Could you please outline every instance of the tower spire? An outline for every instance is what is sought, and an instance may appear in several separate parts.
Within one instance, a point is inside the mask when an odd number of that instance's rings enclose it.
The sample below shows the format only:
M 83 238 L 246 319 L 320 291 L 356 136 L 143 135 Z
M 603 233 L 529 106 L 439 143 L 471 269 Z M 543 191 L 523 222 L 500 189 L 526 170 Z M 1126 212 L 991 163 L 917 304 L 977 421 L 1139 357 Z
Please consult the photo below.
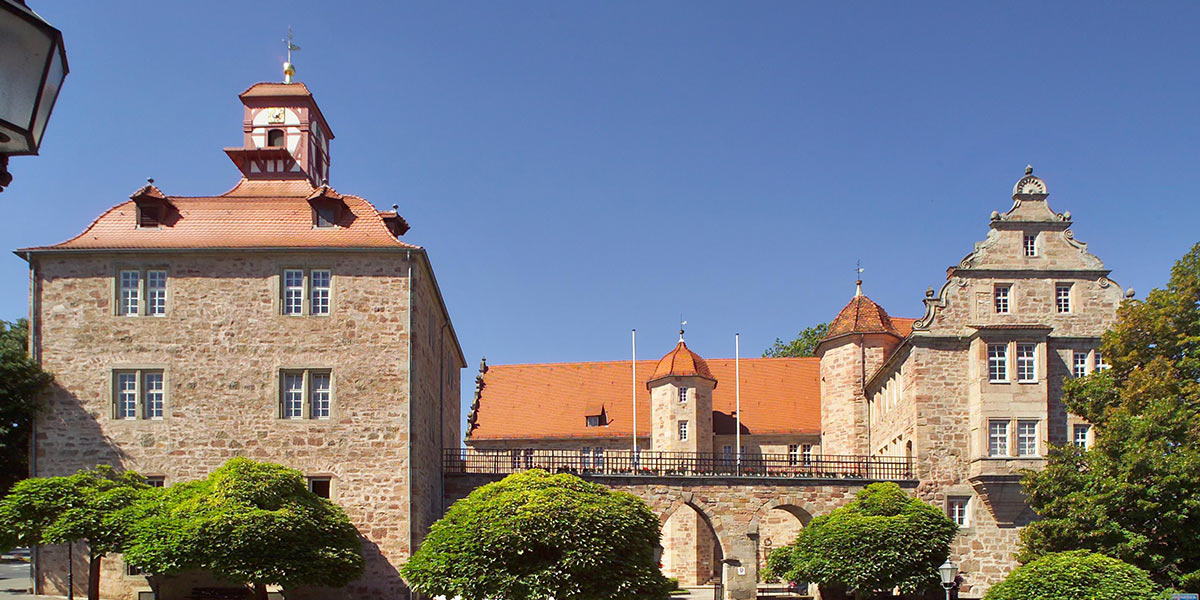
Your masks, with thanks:
M 283 63 L 284 81 L 285 84 L 292 84 L 295 72 L 295 68 L 291 61 L 291 55 L 292 51 L 299 51 L 301 48 L 293 43 L 293 33 L 289 25 L 286 39 L 281 40 L 285 42 L 287 50 L 287 60 Z

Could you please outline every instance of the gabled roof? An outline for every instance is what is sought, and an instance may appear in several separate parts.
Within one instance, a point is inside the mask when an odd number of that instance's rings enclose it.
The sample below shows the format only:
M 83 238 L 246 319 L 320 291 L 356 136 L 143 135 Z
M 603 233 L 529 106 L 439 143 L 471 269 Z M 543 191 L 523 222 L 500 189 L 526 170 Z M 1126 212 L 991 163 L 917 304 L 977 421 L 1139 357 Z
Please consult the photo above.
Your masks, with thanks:
M 657 364 L 653 374 L 647 382 L 648 386 L 661 379 L 669 377 L 699 377 L 713 381 L 715 386 L 717 382 L 705 360 L 687 347 L 684 341 L 680 339 L 675 348 L 664 356 Z
M 163 196 L 177 212 L 170 225 L 154 228 L 138 228 L 135 201 L 121 203 L 101 215 L 82 234 L 56 245 L 22 249 L 18 252 L 45 250 L 207 248 L 419 248 L 399 240 L 392 234 L 380 213 L 372 204 L 357 196 L 338 194 L 330 188 L 314 188 L 305 180 L 243 180 L 229 191 L 217 197 L 185 197 Z M 335 228 L 314 228 L 310 196 L 335 194 L 346 206 Z M 136 194 L 159 193 L 157 189 L 142 189 Z
M 650 393 L 646 386 L 657 366 L 656 360 L 637 361 L 638 380 L 634 385 L 631 362 L 593 362 L 513 365 L 489 365 L 485 373 L 474 421 L 477 426 L 468 433 L 470 441 L 539 439 L 592 439 L 632 437 L 633 394 L 636 389 L 639 436 L 650 436 Z M 740 362 L 742 418 L 743 434 L 820 434 L 820 399 L 819 358 L 743 358 Z M 711 359 L 706 362 L 713 377 L 727 383 L 713 391 L 713 421 L 715 434 L 735 434 L 735 364 L 733 359 Z M 608 426 L 586 428 L 586 415 L 597 406 L 604 406 Z

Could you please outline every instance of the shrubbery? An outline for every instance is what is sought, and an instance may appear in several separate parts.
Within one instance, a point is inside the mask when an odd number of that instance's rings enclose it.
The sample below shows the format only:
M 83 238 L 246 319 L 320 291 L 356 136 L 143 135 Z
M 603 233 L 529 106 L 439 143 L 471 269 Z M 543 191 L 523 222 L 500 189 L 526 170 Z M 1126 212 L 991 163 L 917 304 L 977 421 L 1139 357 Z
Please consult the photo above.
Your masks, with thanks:
M 1159 597 L 1147 572 L 1137 567 L 1110 557 L 1084 550 L 1077 550 L 1047 555 L 1016 569 L 1002 582 L 991 587 L 984 600 L 1154 600 Z

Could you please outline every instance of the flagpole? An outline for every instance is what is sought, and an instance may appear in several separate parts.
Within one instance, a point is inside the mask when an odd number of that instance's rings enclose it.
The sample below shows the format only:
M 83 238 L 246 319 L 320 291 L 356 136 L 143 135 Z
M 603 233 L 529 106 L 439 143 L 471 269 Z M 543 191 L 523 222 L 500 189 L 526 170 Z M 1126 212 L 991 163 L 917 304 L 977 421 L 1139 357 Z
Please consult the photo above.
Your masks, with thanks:
M 636 470 L 637 466 L 637 448 L 638 444 L 637 439 L 637 390 L 636 359 L 636 328 L 631 331 L 632 355 L 632 391 L 633 413 L 633 429 L 632 433 L 633 441 L 633 445 L 631 459 L 631 463 Z
M 736 405 L 735 409 L 736 421 L 736 426 L 735 430 L 736 434 L 735 442 L 737 450 L 737 471 L 740 475 L 742 458 L 742 447 L 740 443 L 741 434 L 740 419 L 741 415 L 740 408 L 740 334 L 735 332 L 735 391 Z

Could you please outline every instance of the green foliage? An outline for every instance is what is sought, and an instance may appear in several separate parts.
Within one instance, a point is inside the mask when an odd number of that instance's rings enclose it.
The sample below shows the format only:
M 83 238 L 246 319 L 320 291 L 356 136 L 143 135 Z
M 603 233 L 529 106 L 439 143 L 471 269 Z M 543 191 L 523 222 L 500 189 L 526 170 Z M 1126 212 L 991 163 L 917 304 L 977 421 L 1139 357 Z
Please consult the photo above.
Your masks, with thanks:
M 190 569 L 205 569 L 226 580 L 285 586 L 343 586 L 361 575 L 364 565 L 358 533 L 340 507 L 311 493 L 301 472 L 275 464 L 258 462 L 236 457 L 201 481 L 183 482 L 145 496 L 124 515 L 133 524 L 124 559 L 155 574 L 171 574 Z
M 1200 529 L 1200 247 L 1199 243 L 1175 265 L 1167 288 L 1153 290 L 1144 301 L 1128 300 L 1120 307 L 1116 324 L 1103 338 L 1102 349 L 1112 369 L 1065 382 L 1064 393 L 1067 408 L 1094 423 L 1094 447 L 1085 452 L 1071 447 L 1053 449 L 1043 471 L 1026 473 L 1023 482 L 1031 506 L 1043 518 L 1022 530 L 1022 563 L 1053 552 L 1088 548 L 1145 569 L 1159 585 L 1200 592 L 1200 547 L 1193 538 Z
M 28 355 L 28 323 L 24 318 L 13 323 L 0 321 L 0 493 L 7 492 L 14 483 L 28 476 L 28 452 L 34 417 L 40 408 L 39 394 L 52 380 L 51 375 L 45 372 Z
M 828 334 L 829 323 L 823 323 L 806 328 L 800 331 L 795 339 L 787 341 L 777 338 L 772 346 L 762 353 L 764 358 L 791 357 L 808 357 L 815 356 L 816 345 Z
M 119 473 L 109 466 L 101 465 L 89 470 L 82 470 L 71 476 L 26 479 L 16 484 L 7 496 L 0 500 L 0 548 L 7 549 L 17 546 L 87 542 L 93 558 L 120 551 L 126 538 L 128 524 L 121 516 L 122 510 L 134 504 L 143 491 L 149 489 L 140 475 L 131 471 Z
M 1015 570 L 1003 581 L 990 588 L 983 600 L 1154 600 L 1159 598 L 1154 584 L 1144 570 L 1110 557 L 1083 550 L 1046 555 Z
M 501 481 L 482 486 L 452 506 L 443 519 L 434 524 L 428 536 L 401 571 L 411 587 L 424 594 L 475 600 L 543 600 L 552 596 L 558 600 L 594 600 L 659 599 L 667 597 L 671 585 L 660 572 L 653 556 L 659 541 L 659 521 L 644 502 L 631 494 L 613 491 L 567 474 L 554 475 L 535 470 L 508 476 Z
M 899 587 L 904 593 L 915 592 L 938 587 L 939 578 L 936 569 L 948 556 L 950 543 L 957 532 L 958 527 L 937 508 L 910 496 L 894 483 L 874 483 L 859 491 L 856 500 L 826 515 L 814 518 L 810 524 L 802 529 L 793 544 L 778 548 L 768 556 L 768 575 L 788 581 L 809 581 L 823 586 L 852 588 L 862 594 Z

